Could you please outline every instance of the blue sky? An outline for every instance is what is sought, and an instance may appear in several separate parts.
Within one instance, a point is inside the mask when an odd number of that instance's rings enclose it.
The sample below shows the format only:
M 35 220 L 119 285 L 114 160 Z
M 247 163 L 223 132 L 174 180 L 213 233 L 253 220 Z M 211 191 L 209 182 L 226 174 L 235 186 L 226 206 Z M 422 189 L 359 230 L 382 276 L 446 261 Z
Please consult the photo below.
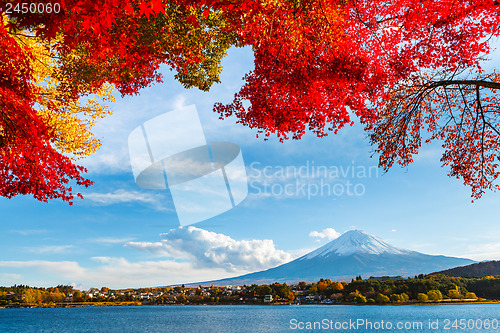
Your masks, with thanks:
M 30 197 L 0 198 L 2 241 L 0 245 L 0 285 L 23 284 L 42 286 L 69 284 L 82 288 L 106 286 L 116 288 L 154 286 L 201 281 L 238 275 L 283 263 L 322 245 L 342 233 L 353 228 L 362 229 L 397 246 L 426 253 L 465 257 L 477 260 L 500 259 L 500 241 L 499 218 L 496 209 L 500 193 L 487 192 L 481 199 L 471 204 L 470 191 L 460 180 L 449 178 L 439 162 L 441 148 L 436 144 L 423 147 L 415 162 L 407 168 L 395 167 L 386 174 L 376 169 L 377 157 L 370 158 L 372 149 L 360 125 L 342 129 L 339 134 L 319 139 L 310 133 L 300 141 L 280 142 L 273 137 L 268 141 L 256 137 L 256 131 L 237 124 L 234 119 L 219 120 L 211 108 L 215 102 L 229 102 L 242 84 L 241 78 L 253 67 L 252 51 L 248 49 L 231 49 L 223 64 L 222 82 L 206 93 L 194 89 L 186 90 L 172 78 L 172 73 L 164 69 L 165 82 L 144 90 L 137 96 L 118 97 L 112 107 L 114 114 L 98 123 L 94 131 L 103 143 L 97 154 L 79 162 L 88 168 L 88 175 L 96 184 L 82 192 L 86 198 L 70 206 L 61 202 L 40 203 Z M 149 119 L 180 107 L 196 105 L 207 142 L 227 141 L 238 144 L 241 148 L 249 183 L 249 194 L 243 202 L 229 211 L 188 228 L 180 228 L 170 191 L 142 189 L 135 184 L 129 160 L 127 139 L 131 131 Z M 317 185 L 336 190 L 336 194 L 314 193 Z M 337 178 L 331 173 L 312 176 L 315 170 L 339 170 Z M 345 193 L 350 183 L 352 195 Z

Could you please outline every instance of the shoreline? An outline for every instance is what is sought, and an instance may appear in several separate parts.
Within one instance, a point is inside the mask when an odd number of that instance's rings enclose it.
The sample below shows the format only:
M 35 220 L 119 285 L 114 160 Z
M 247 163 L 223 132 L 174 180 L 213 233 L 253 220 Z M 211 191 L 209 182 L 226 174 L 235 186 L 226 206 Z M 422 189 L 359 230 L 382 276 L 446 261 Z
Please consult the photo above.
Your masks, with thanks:
M 289 306 L 293 305 L 298 306 L 308 305 L 325 306 L 347 305 L 356 306 L 402 306 L 417 305 L 422 306 L 445 305 L 462 305 L 485 304 L 500 304 L 500 300 L 493 300 L 489 301 L 465 302 L 456 301 L 458 302 L 438 302 L 416 303 L 406 303 L 394 304 L 390 303 L 386 304 L 367 304 L 345 303 L 288 303 L 266 304 L 245 303 L 231 304 L 217 304 L 205 303 L 197 304 L 191 303 L 185 304 L 181 303 L 171 304 L 144 304 L 140 302 L 125 302 L 115 303 L 111 302 L 81 303 L 59 303 L 38 305 L 36 304 L 14 304 L 11 306 L 0 306 L 0 309 L 16 309 L 39 308 L 69 308 L 92 307 L 107 307 L 130 306 L 209 306 L 218 306 L 222 305 L 227 306 L 238 306 L 242 305 L 259 306 Z

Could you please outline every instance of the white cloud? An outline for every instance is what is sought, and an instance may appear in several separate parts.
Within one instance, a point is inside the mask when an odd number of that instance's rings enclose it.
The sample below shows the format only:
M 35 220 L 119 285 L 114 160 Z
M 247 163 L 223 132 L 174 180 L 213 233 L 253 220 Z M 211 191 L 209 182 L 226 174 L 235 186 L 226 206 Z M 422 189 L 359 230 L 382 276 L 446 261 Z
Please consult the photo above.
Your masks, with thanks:
M 21 276 L 20 274 L 10 273 L 0 273 L 0 277 L 3 279 L 9 279 L 15 280 L 21 278 Z
M 44 234 L 48 232 L 48 230 L 42 229 L 29 229 L 25 230 L 11 230 L 8 232 L 18 234 L 24 236 L 28 236 Z
M 317 249 L 317 247 L 305 247 L 303 248 L 292 250 L 287 251 L 292 257 L 294 259 L 301 257 Z
M 332 228 L 325 228 L 324 230 L 320 231 L 313 231 L 309 233 L 310 238 L 311 237 L 314 237 L 322 239 L 327 239 L 330 241 L 339 237 L 341 234 Z
M 172 109 L 178 109 L 184 106 L 185 106 L 186 102 L 186 96 L 183 94 L 179 94 L 177 95 L 176 95 L 173 102 L 172 103 Z
M 112 244 L 120 244 L 128 242 L 134 239 L 131 237 L 116 238 L 112 237 L 102 237 L 100 238 L 96 238 L 90 239 L 91 242 L 109 245 Z
M 89 174 L 104 173 L 108 173 L 112 174 L 117 173 L 131 172 L 131 168 L 130 163 L 127 146 L 116 144 L 103 146 L 93 155 L 78 161 L 77 164 L 81 164 L 88 169 Z
M 22 277 L 20 274 L 12 273 L 0 273 L 0 278 L 2 287 L 3 286 L 9 286 L 17 284 L 19 284 L 19 282 Z
M 97 287 L 106 286 L 114 289 L 162 286 L 182 283 L 199 282 L 203 280 L 213 280 L 229 277 L 226 270 L 218 268 L 195 268 L 190 262 L 178 262 L 170 260 L 131 262 L 123 258 L 109 257 L 95 257 L 94 260 L 100 264 L 94 267 L 83 267 L 75 261 L 0 261 L 0 267 L 4 270 L 15 269 L 16 273 L 2 273 L 0 276 L 7 278 L 14 283 L 49 287 L 59 284 L 70 284 L 80 289 L 87 289 L 91 287 Z
M 159 242 L 130 242 L 125 245 L 126 247 L 150 252 L 156 255 L 169 257 L 190 259 L 196 267 L 201 267 L 222 268 L 229 272 L 242 271 L 255 271 L 277 266 L 291 260 L 292 256 L 288 253 L 284 251 L 276 249 L 273 240 L 245 240 L 237 241 L 228 236 L 190 226 L 191 227 L 180 227 L 169 231 L 171 232 L 161 235 L 164 239 Z
M 72 282 L 73 283 L 68 284 L 74 288 L 72 289 L 80 290 L 84 290 L 86 289 L 85 286 Z
M 466 252 L 462 256 L 468 258 L 475 260 L 500 260 L 500 242 L 489 242 L 487 243 L 468 245 Z
M 78 262 L 68 261 L 54 261 L 34 260 L 32 261 L 0 261 L 0 267 L 14 268 L 18 269 L 27 268 L 31 270 L 36 270 L 45 273 L 49 273 L 56 276 L 73 276 L 78 275 L 84 273 L 85 270 L 79 266 Z
M 75 247 L 72 245 L 51 245 L 53 246 L 49 246 L 29 247 L 25 247 L 26 251 L 33 253 L 43 254 L 52 253 L 50 254 L 64 253 L 69 251 Z
M 86 194 L 85 197 L 86 199 L 94 202 L 99 204 L 108 205 L 119 203 L 134 202 L 155 203 L 156 199 L 154 195 L 138 192 L 140 191 L 128 191 L 121 189 L 108 193 L 98 193 L 94 192 Z
M 153 206 L 158 210 L 173 210 L 165 204 L 166 199 L 165 199 L 164 195 L 157 192 L 153 193 L 149 193 L 137 191 L 133 190 L 129 191 L 123 189 L 119 189 L 112 192 L 105 193 L 91 192 L 84 195 L 84 199 L 92 202 L 98 205 L 108 205 L 124 203 L 142 203 L 149 204 Z
M 124 258 L 108 257 L 96 257 L 92 259 L 102 264 L 97 269 L 89 269 L 85 278 L 97 281 L 100 283 L 112 286 L 118 285 L 125 286 L 159 286 L 171 284 L 195 282 L 203 280 L 219 279 L 227 276 L 227 272 L 223 269 L 205 268 L 206 269 L 195 268 L 192 263 L 186 262 L 178 262 L 171 260 L 147 261 L 131 262 Z

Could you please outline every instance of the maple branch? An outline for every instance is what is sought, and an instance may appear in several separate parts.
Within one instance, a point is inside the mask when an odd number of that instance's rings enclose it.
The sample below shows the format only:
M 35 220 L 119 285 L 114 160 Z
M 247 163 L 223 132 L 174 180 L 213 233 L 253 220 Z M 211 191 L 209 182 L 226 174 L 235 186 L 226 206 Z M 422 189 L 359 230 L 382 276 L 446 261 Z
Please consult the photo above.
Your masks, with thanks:
M 332 24 L 328 18 L 325 11 L 323 7 L 323 4 L 321 0 L 318 1 L 319 5 L 319 6 L 322 12 L 324 17 L 328 23 L 328 24 L 331 28 Z
M 451 85 L 474 85 L 477 87 L 483 87 L 493 89 L 500 89 L 500 83 L 495 82 L 491 81 L 479 80 L 445 80 L 441 81 L 435 82 L 427 86 L 427 89 L 433 89 L 439 87 L 445 87 Z
M 389 17 L 384 19 L 378 20 L 375 22 L 378 24 L 387 22 L 392 20 L 401 18 L 401 16 L 399 15 L 391 17 Z
M 480 95 L 479 86 L 476 86 L 476 99 L 478 104 L 477 109 L 480 111 L 482 120 L 483 120 L 481 138 L 481 172 L 480 170 L 481 178 L 481 188 L 480 188 L 482 191 L 482 181 L 483 183 L 485 177 L 484 174 L 485 157 L 484 154 L 485 149 L 484 146 L 484 141 L 486 122 L 483 111 Z

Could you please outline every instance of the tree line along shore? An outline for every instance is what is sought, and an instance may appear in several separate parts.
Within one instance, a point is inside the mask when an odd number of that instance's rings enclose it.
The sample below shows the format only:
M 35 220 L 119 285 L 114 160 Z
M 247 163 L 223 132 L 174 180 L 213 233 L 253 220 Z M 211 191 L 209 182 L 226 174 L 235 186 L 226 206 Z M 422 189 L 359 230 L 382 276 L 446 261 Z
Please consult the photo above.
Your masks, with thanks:
M 128 289 L 92 288 L 83 291 L 67 285 L 45 288 L 16 285 L 9 287 L 0 287 L 0 307 L 56 307 L 89 306 L 190 304 L 435 304 L 493 302 L 500 300 L 500 276 L 488 276 L 480 278 L 449 277 L 445 275 L 420 275 L 412 278 L 392 277 L 387 276 L 364 279 L 359 276 L 348 283 L 322 279 L 313 283 L 302 282 L 295 284 L 277 283 L 257 285 L 257 284 L 237 286 L 206 286 L 190 287 L 182 286 Z

